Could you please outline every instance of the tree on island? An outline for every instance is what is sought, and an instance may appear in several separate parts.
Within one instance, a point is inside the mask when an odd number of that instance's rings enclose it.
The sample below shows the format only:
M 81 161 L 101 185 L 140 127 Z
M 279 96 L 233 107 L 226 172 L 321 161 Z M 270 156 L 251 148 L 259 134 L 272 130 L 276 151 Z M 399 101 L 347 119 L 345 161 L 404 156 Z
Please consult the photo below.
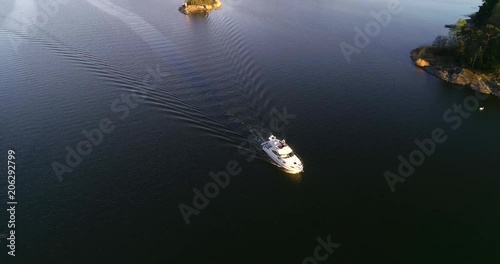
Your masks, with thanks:
M 479 11 L 473 15 L 470 17 L 472 17 L 472 21 L 475 25 L 482 26 L 486 25 L 490 23 L 496 26 L 500 26 L 500 0 L 483 0 L 483 4 L 480 7 Z
M 187 4 L 190 5 L 213 5 L 215 1 L 213 0 L 187 0 Z
M 433 43 L 433 46 L 436 47 L 441 48 L 445 48 L 449 41 L 449 38 L 445 36 L 441 35 L 437 37 L 436 38 Z
M 433 44 L 434 49 L 432 50 L 434 54 L 451 58 L 458 63 L 475 70 L 500 74 L 500 29 L 492 24 L 487 24 L 497 12 L 500 14 L 500 0 L 483 0 L 483 4 L 477 13 L 471 16 L 472 18 L 469 22 L 461 18 L 455 25 L 450 27 L 450 31 L 448 36 L 438 36 L 435 40 Z

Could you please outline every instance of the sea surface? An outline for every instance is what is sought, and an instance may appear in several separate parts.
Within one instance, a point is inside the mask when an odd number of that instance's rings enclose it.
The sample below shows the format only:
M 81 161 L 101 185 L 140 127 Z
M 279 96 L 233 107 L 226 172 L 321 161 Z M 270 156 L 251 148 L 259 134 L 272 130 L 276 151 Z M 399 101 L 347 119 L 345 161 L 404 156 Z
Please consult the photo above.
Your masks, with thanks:
M 165 0 L 67 0 L 63 1 L 1 0 L 0 5 L 0 162 L 6 166 L 8 149 L 16 151 L 16 257 L 7 255 L 7 173 L 0 181 L 0 263 L 313 263 L 315 249 L 325 240 L 339 245 L 331 253 L 320 247 L 319 255 L 329 257 L 323 263 L 500 263 L 500 141 L 500 100 L 492 97 L 481 101 L 473 91 L 443 82 L 415 67 L 409 56 L 412 49 L 448 32 L 444 26 L 478 10 L 481 0 L 401 0 L 400 12 L 390 13 L 390 20 L 377 30 L 372 13 L 388 12 L 389 0 L 283 0 L 265 1 L 223 0 L 222 9 L 206 14 L 186 16 L 177 11 L 183 1 Z M 257 147 L 271 133 L 286 140 L 304 161 L 304 173 L 289 175 L 271 163 Z M 434 130 L 443 131 L 446 138 L 401 182 L 395 183 L 393 193 L 383 173 L 398 174 L 399 156 L 406 160 L 417 147 L 414 140 L 430 139 Z M 216 186 L 211 174 L 223 171 L 233 172 L 224 188 Z M 361 49 L 357 29 L 364 31 L 367 24 L 375 27 Z M 340 45 L 349 44 L 355 51 L 347 59 Z M 451 111 L 465 102 L 470 106 L 462 115 Z M 207 186 L 210 198 L 204 200 L 196 195 Z M 180 204 L 190 212 L 186 220 L 179 208 Z

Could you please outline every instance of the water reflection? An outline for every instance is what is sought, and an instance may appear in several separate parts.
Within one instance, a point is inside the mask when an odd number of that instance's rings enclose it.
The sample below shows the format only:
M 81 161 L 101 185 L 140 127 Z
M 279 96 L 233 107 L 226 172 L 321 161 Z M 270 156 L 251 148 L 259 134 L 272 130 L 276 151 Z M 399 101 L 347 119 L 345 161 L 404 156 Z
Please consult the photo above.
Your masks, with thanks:
M 35 1 L 31 0 L 24 1 L 15 1 L 12 11 L 7 14 L 3 23 L 2 22 L 2 27 L 11 30 L 21 30 L 24 26 L 32 24 L 38 13 L 38 7 Z
M 193 13 L 188 16 L 190 16 L 194 18 L 202 18 L 204 19 L 208 17 L 209 13 L 210 12 L 196 12 L 198 13 Z
M 190 23 L 198 21 L 204 21 L 208 19 L 209 15 L 209 13 L 207 12 L 199 12 L 195 13 L 190 13 L 189 15 L 185 15 L 181 13 L 181 14 L 185 16 L 185 18 L 186 22 Z
M 288 173 L 287 172 L 287 176 L 293 183 L 300 184 L 302 182 L 303 174 L 303 173 L 292 174 Z

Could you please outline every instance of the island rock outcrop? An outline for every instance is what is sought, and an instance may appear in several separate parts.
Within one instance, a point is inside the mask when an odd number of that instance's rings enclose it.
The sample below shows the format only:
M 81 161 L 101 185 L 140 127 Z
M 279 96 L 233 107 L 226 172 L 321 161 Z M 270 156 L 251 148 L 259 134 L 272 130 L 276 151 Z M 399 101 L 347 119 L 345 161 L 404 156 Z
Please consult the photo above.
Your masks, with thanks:
M 440 65 L 437 58 L 429 57 L 422 58 L 417 54 L 420 54 L 419 49 L 416 49 L 411 52 L 411 57 L 415 62 L 415 64 L 427 72 L 447 82 L 468 87 L 473 90 L 479 91 L 484 94 L 491 94 L 500 97 L 500 82 L 489 76 L 467 69 L 461 67 Z
M 222 3 L 218 0 L 214 0 L 213 3 L 214 4 L 196 5 L 191 5 L 186 2 L 179 8 L 179 11 L 187 15 L 188 14 L 198 12 L 208 12 L 214 9 L 220 9 L 222 5 Z
M 427 61 L 423 59 L 420 58 L 416 60 L 416 65 L 420 67 L 425 67 L 430 66 L 430 63 Z

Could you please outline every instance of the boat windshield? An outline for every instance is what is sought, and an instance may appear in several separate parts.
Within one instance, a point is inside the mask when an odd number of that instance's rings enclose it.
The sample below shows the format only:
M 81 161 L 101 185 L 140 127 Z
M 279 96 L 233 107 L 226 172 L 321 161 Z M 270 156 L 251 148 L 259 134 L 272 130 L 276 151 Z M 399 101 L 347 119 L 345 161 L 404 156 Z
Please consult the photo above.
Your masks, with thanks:
M 279 155 L 283 158 L 289 158 L 294 156 L 294 153 L 292 152 L 285 154 L 281 154 Z

